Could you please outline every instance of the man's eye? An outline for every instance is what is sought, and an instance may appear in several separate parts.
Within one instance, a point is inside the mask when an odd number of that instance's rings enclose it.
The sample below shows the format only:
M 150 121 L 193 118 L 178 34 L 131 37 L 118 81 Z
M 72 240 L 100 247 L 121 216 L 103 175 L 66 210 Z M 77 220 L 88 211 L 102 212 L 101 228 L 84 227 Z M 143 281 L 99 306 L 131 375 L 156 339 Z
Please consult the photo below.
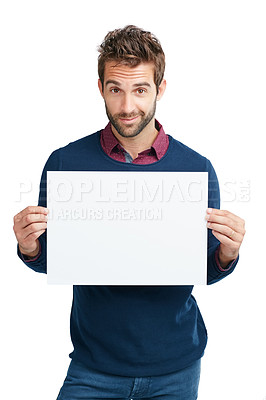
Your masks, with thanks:
M 119 93 L 119 89 L 115 88 L 112 88 L 111 91 L 113 93 Z
M 143 89 L 137 89 L 137 92 L 140 94 L 142 94 L 146 91 Z

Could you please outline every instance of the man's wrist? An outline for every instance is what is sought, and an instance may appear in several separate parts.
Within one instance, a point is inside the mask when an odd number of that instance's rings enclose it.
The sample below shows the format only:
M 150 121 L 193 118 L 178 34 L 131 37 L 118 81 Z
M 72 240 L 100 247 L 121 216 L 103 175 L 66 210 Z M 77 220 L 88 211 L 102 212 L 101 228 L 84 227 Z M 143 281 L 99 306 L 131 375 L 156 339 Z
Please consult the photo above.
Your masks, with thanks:
M 38 239 L 37 242 L 37 246 L 35 250 L 31 252 L 28 252 L 22 248 L 21 247 L 19 244 L 19 249 L 21 253 L 24 257 L 29 259 L 34 258 L 38 255 L 40 248 L 40 244 Z
M 219 248 L 218 257 L 221 268 L 225 269 L 237 258 L 238 254 L 229 256 L 225 254 L 222 252 L 221 248 Z

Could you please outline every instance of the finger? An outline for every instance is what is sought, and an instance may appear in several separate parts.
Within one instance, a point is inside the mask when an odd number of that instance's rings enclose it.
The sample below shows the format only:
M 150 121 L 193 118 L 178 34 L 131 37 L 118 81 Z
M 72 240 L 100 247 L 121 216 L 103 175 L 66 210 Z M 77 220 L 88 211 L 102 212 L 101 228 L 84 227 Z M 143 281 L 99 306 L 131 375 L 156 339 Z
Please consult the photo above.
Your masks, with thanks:
M 206 218 L 208 221 L 209 222 L 216 223 L 222 225 L 224 225 L 242 234 L 243 232 L 244 234 L 244 227 L 242 223 L 240 218 L 236 219 L 236 220 L 229 217 L 230 216 L 219 215 L 212 213 L 211 214 L 207 214 Z
M 15 216 L 13 221 L 20 220 L 26 215 L 31 214 L 45 214 L 47 215 L 49 211 L 48 210 L 46 207 L 38 206 L 29 206 L 27 207 L 17 214 Z
M 237 252 L 239 250 L 241 243 L 237 242 L 234 241 L 225 235 L 222 234 L 214 230 L 212 230 L 212 233 L 220 242 L 221 243 L 232 250 L 233 252 Z
M 207 211 L 207 215 L 215 215 L 227 217 L 238 223 L 242 223 L 244 226 L 245 222 L 245 221 L 238 216 L 231 212 L 227 210 L 223 210 L 212 208 L 208 208 Z
M 224 216 L 217 215 L 213 213 L 209 214 L 207 214 L 206 218 L 208 222 L 213 223 L 214 223 L 227 226 L 232 229 L 233 229 L 234 226 L 235 228 L 235 224 L 233 220 L 228 217 Z
M 48 229 L 47 228 L 47 223 L 33 223 L 35 224 L 31 224 L 24 229 L 22 231 L 19 238 L 19 241 L 22 242 L 26 240 L 28 236 L 34 233 Z
M 24 216 L 21 220 L 17 222 L 17 226 L 22 229 L 33 223 L 45 222 L 49 219 L 48 218 L 47 214 L 43 214 L 37 213 L 39 214 L 28 214 Z
M 241 242 L 242 242 L 243 237 L 244 236 L 238 233 L 238 232 L 227 226 L 214 223 L 209 223 L 208 221 L 207 226 L 209 229 L 213 229 L 214 231 L 222 234 L 226 236 L 232 240 L 232 241 Z
M 39 237 L 40 236 L 45 232 L 45 229 L 42 230 L 34 232 L 27 236 L 27 237 L 24 241 L 20 242 L 20 243 L 23 249 L 24 247 L 26 248 L 31 246 Z

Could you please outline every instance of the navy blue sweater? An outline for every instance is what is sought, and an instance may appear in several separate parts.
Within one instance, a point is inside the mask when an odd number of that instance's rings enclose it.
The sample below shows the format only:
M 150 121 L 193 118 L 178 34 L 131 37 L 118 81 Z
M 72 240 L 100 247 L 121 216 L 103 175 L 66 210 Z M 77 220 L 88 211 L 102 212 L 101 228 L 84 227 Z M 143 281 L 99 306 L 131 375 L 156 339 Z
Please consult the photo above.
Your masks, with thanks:
M 207 342 L 207 332 L 195 298 L 191 295 L 193 286 L 96 286 L 74 285 L 70 327 L 74 350 L 69 357 L 84 363 L 90 368 L 103 372 L 125 376 L 148 376 L 166 374 L 185 368 L 202 356 Z M 122 162 L 113 159 L 106 154 L 100 144 L 100 130 L 53 152 L 44 167 L 40 185 L 39 205 L 46 206 L 46 171 L 183 171 L 208 172 L 209 180 L 208 206 L 212 208 L 220 208 L 220 198 L 218 180 L 210 161 L 178 141 L 169 135 L 169 146 L 165 155 L 155 163 L 142 165 Z M 220 244 L 209 229 L 208 234 L 208 285 L 217 282 L 233 271 L 238 259 L 225 271 L 220 269 L 215 259 L 215 252 Z M 41 254 L 35 261 L 26 261 L 18 250 L 19 257 L 34 271 L 46 273 L 46 232 L 40 236 Z

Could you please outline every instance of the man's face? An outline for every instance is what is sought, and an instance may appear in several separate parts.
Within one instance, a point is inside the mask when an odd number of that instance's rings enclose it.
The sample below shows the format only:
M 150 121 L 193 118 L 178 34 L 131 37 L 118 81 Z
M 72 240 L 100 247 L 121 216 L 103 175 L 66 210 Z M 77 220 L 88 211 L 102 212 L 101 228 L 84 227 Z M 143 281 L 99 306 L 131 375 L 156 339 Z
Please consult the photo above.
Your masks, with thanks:
M 115 129 L 122 137 L 132 137 L 136 136 L 140 133 L 147 127 L 152 124 L 154 125 L 154 118 L 156 107 L 156 102 L 162 95 L 164 90 L 161 89 L 165 86 L 165 80 L 160 86 L 158 96 L 154 79 L 154 65 L 151 63 L 142 63 L 137 66 L 132 68 L 125 65 L 117 65 L 115 61 L 106 62 L 104 76 L 104 86 L 103 88 L 100 79 L 98 82 L 100 90 L 105 102 L 106 111 L 108 118 Z

